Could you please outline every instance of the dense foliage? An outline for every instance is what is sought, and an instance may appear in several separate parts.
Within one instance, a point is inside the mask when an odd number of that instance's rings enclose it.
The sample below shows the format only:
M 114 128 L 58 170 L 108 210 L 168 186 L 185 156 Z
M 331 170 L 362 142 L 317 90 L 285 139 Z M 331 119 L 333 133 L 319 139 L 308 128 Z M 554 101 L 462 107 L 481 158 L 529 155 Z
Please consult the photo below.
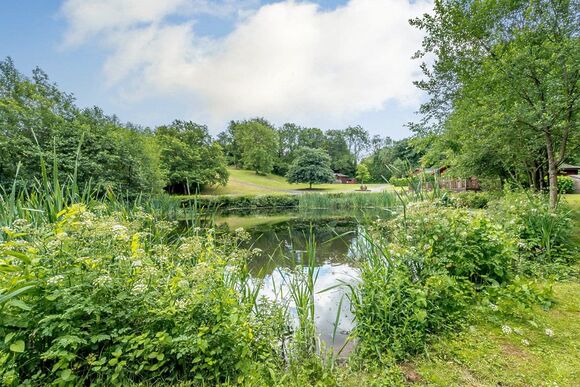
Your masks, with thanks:
M 332 183 L 335 179 L 333 171 L 330 166 L 331 164 L 331 159 L 325 151 L 319 149 L 307 148 L 301 148 L 298 152 L 296 159 L 292 162 L 286 175 L 288 182 L 293 183 L 308 183 L 311 190 L 313 184 Z
M 500 199 L 487 198 L 488 212 L 476 212 L 459 208 L 447 208 L 425 203 L 408 205 L 399 217 L 376 226 L 370 233 L 359 255 L 362 262 L 362 279 L 359 289 L 352 291 L 357 324 L 354 332 L 360 342 L 357 348 L 359 359 L 372 359 L 389 363 L 394 359 L 403 359 L 425 348 L 432 335 L 453 330 L 471 318 L 482 318 L 478 311 L 490 304 L 494 311 L 501 307 L 501 313 L 523 319 L 531 320 L 531 305 L 549 305 L 549 293 L 535 285 L 532 280 L 525 280 L 520 276 L 569 275 L 573 264 L 578 261 L 578 253 L 570 243 L 571 226 L 568 211 L 561 205 L 554 214 L 545 198 L 524 193 L 507 193 Z M 496 324 L 501 321 L 498 315 L 489 320 Z M 484 206 L 473 199 L 477 207 Z
M 578 2 L 568 0 L 549 1 L 505 0 L 497 1 L 443 0 L 435 3 L 434 13 L 413 20 L 412 24 L 425 32 L 423 49 L 418 56 L 434 54 L 436 58 L 433 66 L 422 65 L 426 78 L 416 84 L 432 98 L 422 106 L 423 121 L 413 128 L 431 144 L 428 157 L 431 161 L 455 166 L 467 176 L 491 176 L 503 179 L 510 178 L 525 182 L 540 191 L 546 175 L 549 181 L 551 206 L 555 208 L 557 199 L 557 167 L 563 162 L 577 158 L 580 131 L 578 127 L 580 63 L 578 32 Z
M 41 158 L 50 163 L 57 161 L 63 176 L 75 174 L 81 186 L 90 183 L 122 191 L 139 192 L 159 192 L 164 184 L 160 166 L 158 152 L 153 136 L 130 125 L 123 125 L 114 117 L 106 116 L 99 108 L 81 109 L 76 106 L 72 96 L 59 90 L 57 86 L 50 82 L 47 75 L 38 68 L 34 70 L 31 78 L 26 77 L 17 71 L 10 58 L 0 62 L 0 184 L 11 184 L 17 175 L 20 180 L 28 183 L 41 177 Z
M 160 148 L 160 161 L 166 173 L 168 182 L 167 187 L 170 192 L 186 193 L 199 191 L 202 186 L 219 184 L 226 185 L 228 178 L 228 173 L 226 167 L 226 161 L 219 143 L 213 141 L 206 127 L 190 122 L 185 122 L 176 120 L 169 126 L 158 127 L 155 134 Z
M 0 336 L 4 337 L 0 350 L 0 376 L 5 386 L 20 383 L 43 384 L 58 382 L 81 384 L 85 381 L 115 383 L 188 379 L 216 383 L 221 381 L 240 382 L 276 366 L 281 358 L 274 334 L 284 329 L 284 324 L 273 308 L 256 311 L 252 299 L 244 298 L 244 266 L 250 252 L 238 249 L 237 244 L 243 233 L 224 241 L 216 241 L 210 232 L 204 235 L 191 234 L 170 242 L 175 223 L 154 220 L 151 214 L 137 211 L 127 216 L 120 213 L 109 214 L 107 206 L 98 206 L 91 211 L 79 204 L 62 212 L 57 223 L 39 227 L 22 220 L 4 229 L 0 250 L 3 274 L 0 283 L 2 289 L 21 289 L 20 298 L 2 299 Z

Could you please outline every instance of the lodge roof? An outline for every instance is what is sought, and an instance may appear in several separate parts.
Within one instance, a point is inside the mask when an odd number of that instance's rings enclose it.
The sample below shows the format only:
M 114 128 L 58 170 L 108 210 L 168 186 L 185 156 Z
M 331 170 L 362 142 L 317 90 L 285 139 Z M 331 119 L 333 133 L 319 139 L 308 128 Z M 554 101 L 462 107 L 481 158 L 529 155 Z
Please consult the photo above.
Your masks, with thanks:
M 580 170 L 580 166 L 576 166 L 568 164 L 561 164 L 559 168 L 560 169 L 571 169 Z

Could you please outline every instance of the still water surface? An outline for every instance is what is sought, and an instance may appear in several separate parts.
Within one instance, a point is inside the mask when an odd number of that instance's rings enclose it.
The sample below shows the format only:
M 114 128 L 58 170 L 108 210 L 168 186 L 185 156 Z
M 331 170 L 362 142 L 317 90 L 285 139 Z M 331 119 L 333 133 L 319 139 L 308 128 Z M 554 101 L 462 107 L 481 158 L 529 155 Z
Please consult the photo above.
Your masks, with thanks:
M 361 245 L 365 242 L 361 236 L 361 225 L 389 215 L 378 211 L 352 212 L 338 212 L 318 210 L 269 214 L 255 214 L 244 216 L 221 216 L 216 219 L 216 223 L 232 230 L 242 226 L 252 236 L 247 247 L 258 248 L 262 252 L 249 264 L 252 276 L 263 281 L 261 295 L 274 300 L 289 300 L 287 283 L 292 279 L 292 270 L 301 265 L 307 265 L 308 261 L 307 245 L 311 234 L 316 242 L 316 253 L 315 258 L 317 274 L 314 299 L 315 307 L 315 321 L 320 340 L 325 344 L 326 348 L 332 348 L 337 352 L 343 348 L 341 355 L 348 353 L 353 343 L 347 343 L 348 335 L 355 324 L 348 299 L 349 289 L 345 286 L 335 286 L 341 284 L 357 285 L 359 272 L 356 266 Z M 296 317 L 292 303 L 289 303 L 291 314 Z M 340 314 L 336 328 L 337 314 Z

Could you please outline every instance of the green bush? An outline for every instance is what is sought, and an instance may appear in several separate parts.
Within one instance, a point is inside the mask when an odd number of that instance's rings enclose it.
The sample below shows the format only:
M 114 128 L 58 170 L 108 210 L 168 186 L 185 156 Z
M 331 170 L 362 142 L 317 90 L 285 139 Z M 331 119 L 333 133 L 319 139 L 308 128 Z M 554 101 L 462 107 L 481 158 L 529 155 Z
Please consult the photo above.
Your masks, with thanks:
M 517 240 L 517 246 L 519 254 L 519 269 L 530 274 L 530 270 L 537 274 L 542 271 L 553 268 L 545 264 L 567 265 L 573 262 L 576 256 L 569 242 L 571 237 L 572 227 L 570 210 L 561 203 L 555 210 L 550 209 L 546 196 L 526 192 L 507 192 L 502 200 L 497 200 L 490 203 L 490 211 L 496 222 L 503 225 Z
M 237 196 L 230 196 L 225 195 L 221 196 L 200 196 L 193 198 L 181 198 L 182 206 L 187 207 L 191 206 L 195 203 L 196 206 L 200 208 L 227 210 L 263 209 L 276 208 L 290 208 L 299 206 L 299 199 L 298 195 L 259 195 Z
M 575 187 L 574 182 L 572 178 L 568 176 L 558 176 L 557 179 L 558 192 L 561 194 L 570 194 L 575 192 Z
M 409 187 L 414 180 L 415 179 L 409 178 L 396 178 L 392 177 L 394 178 L 389 179 L 389 183 L 396 187 Z
M 153 220 L 149 214 L 136 213 L 131 220 L 119 214 L 105 215 L 103 207 L 92 212 L 76 204 L 62 212 L 57 223 L 40 228 L 19 220 L 4 232 L 0 244 L 0 259 L 3 275 L 0 279 L 0 377 L 5 385 L 25 384 L 44 385 L 53 383 L 82 385 L 87 383 L 120 384 L 139 382 L 170 384 L 174 381 L 189 380 L 213 384 L 224 382 L 240 383 L 278 366 L 282 358 L 278 344 L 285 325 L 283 312 L 273 307 L 257 308 L 253 301 L 244 296 L 244 262 L 249 253 L 236 248 L 236 237 L 228 242 L 217 242 L 212 234 L 183 236 L 174 242 L 167 242 L 174 223 Z
M 475 302 L 475 291 L 487 285 L 509 282 L 514 255 L 513 242 L 508 234 L 487 215 L 459 209 L 435 207 L 429 204 L 419 203 L 408 207 L 404 214 L 373 230 L 367 241 L 367 249 L 362 252 L 361 283 L 354 299 L 354 307 L 357 324 L 354 332 L 359 339 L 358 353 L 362 356 L 376 358 L 378 353 L 387 358 L 401 359 L 422 349 L 426 344 L 429 335 L 450 330 L 465 318 L 467 308 Z
M 498 194 L 490 192 L 466 192 L 456 193 L 449 195 L 452 205 L 461 208 L 482 209 L 487 207 L 489 202 L 495 198 L 497 198 Z

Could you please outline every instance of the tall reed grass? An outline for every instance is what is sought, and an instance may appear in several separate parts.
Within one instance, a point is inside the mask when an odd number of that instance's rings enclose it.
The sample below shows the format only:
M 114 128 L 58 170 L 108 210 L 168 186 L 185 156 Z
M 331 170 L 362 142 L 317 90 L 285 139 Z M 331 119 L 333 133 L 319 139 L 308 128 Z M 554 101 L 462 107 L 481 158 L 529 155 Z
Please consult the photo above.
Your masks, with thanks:
M 346 193 L 323 194 L 311 193 L 301 195 L 299 199 L 299 209 L 352 209 L 375 208 L 382 209 L 395 207 L 397 204 L 397 196 L 391 192 L 371 192 L 367 193 L 358 192 Z

